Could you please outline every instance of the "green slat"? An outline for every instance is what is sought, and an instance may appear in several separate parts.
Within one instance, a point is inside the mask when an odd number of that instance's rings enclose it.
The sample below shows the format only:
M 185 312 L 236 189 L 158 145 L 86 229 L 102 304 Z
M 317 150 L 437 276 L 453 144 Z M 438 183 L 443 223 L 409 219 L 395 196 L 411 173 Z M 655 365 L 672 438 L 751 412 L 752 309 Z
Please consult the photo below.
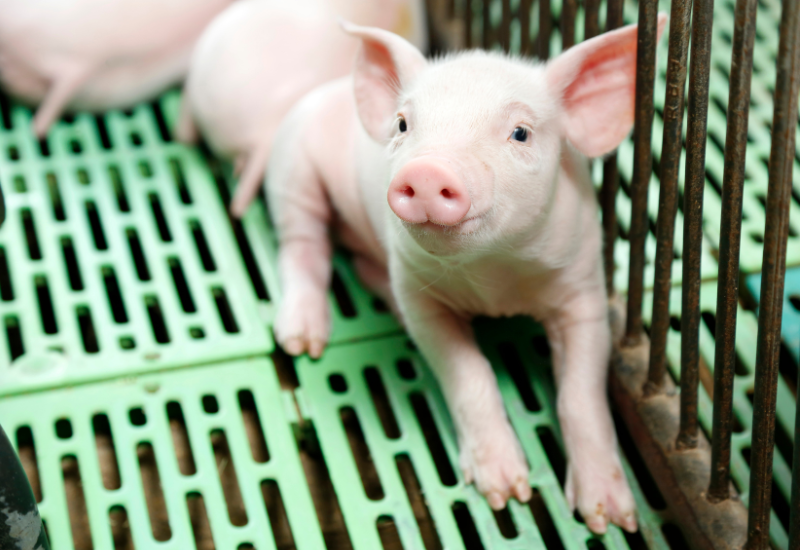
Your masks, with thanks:
M 465 486 L 460 474 L 454 429 L 442 397 L 430 373 L 417 354 L 409 349 L 407 337 L 400 336 L 361 343 L 334 346 L 318 362 L 302 358 L 297 365 L 301 396 L 308 416 L 315 426 L 334 486 L 348 489 L 337 492 L 354 547 L 360 549 L 379 548 L 376 520 L 383 515 L 393 516 L 405 548 L 422 548 L 415 519 L 405 499 L 405 491 L 394 459 L 399 455 L 408 456 L 414 467 L 444 548 L 465 548 L 451 509 L 455 502 L 466 502 L 485 548 L 544 548 L 529 508 L 513 501 L 508 506 L 519 536 L 510 540 L 503 537 L 488 505 L 472 486 Z M 530 483 L 540 491 L 565 547 L 569 550 L 586 548 L 593 538 L 586 528 L 572 518 L 562 490 L 536 433 L 537 427 L 548 427 L 558 436 L 553 387 L 549 361 L 534 350 L 533 337 L 542 337 L 541 327 L 528 321 L 514 319 L 481 324 L 479 329 L 484 350 L 493 363 L 511 422 L 521 440 L 531 467 Z M 351 407 L 358 418 L 370 456 L 385 495 L 381 500 L 370 500 L 365 492 L 340 414 L 344 407 Z M 445 459 L 459 480 L 454 486 L 446 486 L 441 480 L 410 400 L 412 395 L 421 395 L 428 404 L 446 451 Z M 527 378 L 541 405 L 541 411 L 526 410 L 515 385 L 497 353 L 499 343 L 511 344 L 519 355 Z M 365 377 L 365 370 L 371 366 L 378 370 L 401 435 L 395 439 L 388 437 L 377 414 Z M 643 535 L 651 548 L 668 548 L 660 530 L 660 518 L 647 504 L 626 463 L 626 469 L 637 499 Z M 608 550 L 629 548 L 620 530 L 614 526 L 602 540 Z M 411 361 L 416 375 L 411 381 L 399 374 L 398 363 L 401 359 Z M 343 376 L 348 390 L 340 393 L 331 388 L 330 376 Z
M 195 547 L 186 498 L 191 493 L 202 494 L 216 548 L 235 548 L 247 542 L 262 550 L 276 547 L 260 486 L 267 479 L 278 483 L 297 549 L 324 549 L 321 534 L 273 367 L 265 358 L 163 373 L 146 374 L 130 379 L 5 398 L 0 402 L 0 421 L 12 440 L 20 427 L 29 427 L 33 434 L 43 497 L 39 505 L 54 550 L 73 550 L 73 546 L 68 509 L 77 503 L 66 498 L 61 462 L 64 456 L 74 456 L 78 462 L 94 548 L 114 548 L 108 512 L 119 505 L 125 509 L 135 547 L 183 550 Z M 171 532 L 170 539 L 156 543 L 151 530 L 136 447 L 145 442 L 153 446 Z M 103 484 L 92 422 L 94 414 L 108 415 L 121 481 L 119 489 L 107 490 Z M 256 462 L 251 453 L 237 396 L 240 390 L 252 391 L 270 455 L 268 462 Z M 182 475 L 177 464 L 166 405 L 174 400 L 181 406 L 197 472 L 192 475 Z M 246 526 L 231 525 L 218 471 L 234 466 L 247 516 Z M 216 462 L 210 436 L 215 430 L 224 430 L 233 465 Z M 69 419 L 73 434 L 65 440 L 58 437 L 54 424 L 59 419 Z M 208 395 L 215 396 L 220 410 L 215 413 L 206 413 L 200 399 Z M 129 410 L 141 407 L 147 419 L 143 426 L 132 425 Z
M 12 364 L 7 334 L 0 338 L 0 396 L 28 391 L 269 352 L 274 347 L 259 315 L 254 294 L 213 179 L 197 151 L 161 139 L 152 108 L 143 104 L 129 117 L 115 111 L 104 118 L 112 146 L 104 150 L 93 116 L 79 114 L 72 123 L 58 123 L 48 135 L 49 156 L 44 156 L 30 132 L 30 111 L 20 107 L 12 107 L 13 130 L 0 129 L 0 173 L 8 208 L 8 220 L 0 232 L 0 246 L 5 251 L 14 297 L 9 301 L 0 301 L 0 318 L 17 320 L 26 353 Z M 114 317 L 102 269 L 113 268 L 127 318 Z M 37 292 L 36 279 L 47 283 L 57 326 L 44 327 Z M 185 312 L 173 278 L 170 258 L 180 263 L 195 311 Z M 158 342 L 146 304 L 149 296 L 157 300 L 170 342 Z M 85 348 L 77 315 L 79 307 L 88 310 L 97 340 L 97 351 Z M 73 290 L 62 247 L 65 238 L 71 240 L 83 288 Z M 147 265 L 147 281 L 138 276 L 127 235 L 135 230 Z M 225 330 L 213 291 L 220 288 L 228 302 L 238 333 Z M 205 270 L 192 232 L 193 223 L 201 229 L 214 264 L 214 271 Z M 42 258 L 34 259 L 30 254 L 22 221 L 29 211 Z M 104 242 L 97 243 L 85 205 L 94 203 Z M 152 204 L 157 196 L 169 234 L 159 230 Z M 172 169 L 177 165 L 182 170 L 186 189 L 183 201 Z M 123 211 L 114 185 L 123 187 L 128 211 Z M 62 210 L 54 209 L 52 197 L 57 186 Z M 142 144 L 133 145 L 134 134 Z

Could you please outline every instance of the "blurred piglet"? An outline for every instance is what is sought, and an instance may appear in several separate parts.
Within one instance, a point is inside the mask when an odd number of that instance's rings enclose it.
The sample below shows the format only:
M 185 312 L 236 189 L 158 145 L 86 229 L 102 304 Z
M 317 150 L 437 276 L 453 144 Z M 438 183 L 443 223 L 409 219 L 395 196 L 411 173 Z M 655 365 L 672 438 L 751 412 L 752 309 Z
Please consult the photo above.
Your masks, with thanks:
M 457 431 L 464 480 L 474 482 L 494 510 L 502 509 L 510 497 L 526 502 L 531 496 L 529 466 L 507 417 L 492 368 L 476 344 L 469 320 L 475 316 L 530 315 L 544 323 L 550 343 L 558 392 L 557 409 L 568 459 L 566 495 L 594 533 L 603 533 L 610 521 L 630 531 L 636 531 L 635 504 L 620 463 L 606 392 L 611 337 L 601 259 L 601 228 L 586 159 L 612 151 L 631 131 L 634 111 L 637 26 L 629 26 L 576 45 L 545 65 L 492 53 L 466 52 L 429 62 L 410 43 L 387 31 L 347 25 L 346 30 L 363 41 L 353 76 L 319 87 L 296 105 L 278 131 L 267 177 L 267 199 L 279 238 L 279 271 L 283 293 L 275 324 L 276 338 L 288 353 L 320 356 L 329 336 L 330 318 L 326 293 L 330 280 L 332 246 L 329 231 L 354 252 L 356 269 L 365 283 L 393 305 L 440 383 Z M 659 37 L 667 18 L 662 14 L 658 23 Z
M 240 177 L 231 206 L 233 215 L 241 216 L 260 188 L 277 128 L 285 115 L 298 100 L 317 86 L 350 73 L 358 43 L 342 33 L 337 21 L 340 17 L 362 24 L 389 29 L 401 34 L 423 49 L 426 42 L 423 0 L 305 0 L 301 2 L 287 2 L 283 0 L 239 0 L 216 19 L 201 37 L 193 57 L 186 85 L 178 136 L 182 141 L 193 142 L 198 128 L 216 155 L 234 160 L 235 171 Z
M 156 95 L 165 88 L 180 81 L 187 71 L 193 46 L 207 24 L 233 0 L 0 0 L 0 82 L 10 94 L 28 103 L 40 104 L 33 122 L 33 130 L 40 138 L 65 109 L 100 111 L 112 108 L 125 108 Z

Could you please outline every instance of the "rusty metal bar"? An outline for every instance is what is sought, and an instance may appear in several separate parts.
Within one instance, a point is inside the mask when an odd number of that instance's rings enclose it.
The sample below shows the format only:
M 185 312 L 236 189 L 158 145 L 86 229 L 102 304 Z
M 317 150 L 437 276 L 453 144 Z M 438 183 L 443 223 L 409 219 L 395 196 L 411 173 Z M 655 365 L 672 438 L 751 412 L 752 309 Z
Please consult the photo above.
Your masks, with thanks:
M 762 268 L 761 294 L 759 304 L 759 326 L 757 347 L 752 430 L 748 527 L 748 549 L 767 549 L 769 545 L 769 524 L 770 520 L 775 421 L 786 260 L 786 250 L 789 228 L 789 213 L 798 111 L 798 89 L 800 85 L 800 5 L 797 0 L 784 0 L 780 25 L 780 38 L 777 63 L 772 134 Z
M 531 7 L 532 5 L 531 0 L 520 0 L 518 17 L 520 26 L 521 41 L 520 46 L 520 54 L 527 57 L 531 55 L 530 18 Z
M 682 146 L 682 134 L 688 50 L 691 21 L 692 0 L 672 0 L 669 35 L 669 46 L 663 127 L 662 148 L 660 163 L 660 185 L 653 299 L 653 315 L 650 333 L 651 337 L 648 378 L 644 391 L 646 395 L 653 395 L 661 390 L 667 371 L 666 347 L 670 318 L 671 274 L 674 251 L 675 220 L 678 204 L 678 184 Z
M 688 95 L 688 116 L 686 168 L 684 191 L 684 219 L 681 327 L 681 391 L 680 428 L 676 443 L 677 449 L 691 449 L 697 447 L 698 435 L 698 396 L 701 263 L 703 235 L 703 197 L 705 181 L 705 164 L 710 62 L 714 0 L 694 0 L 693 9 L 689 90 Z
M 603 237 L 603 260 L 607 294 L 611 297 L 614 293 L 614 275 L 615 265 L 614 258 L 615 242 L 617 238 L 616 196 L 618 192 L 619 180 L 616 151 L 606 157 L 603 163 L 603 180 L 600 195 L 600 200 L 602 212 Z M 607 0 L 606 30 L 609 31 L 622 26 L 623 20 L 623 0 Z
M 491 0 L 483 0 L 482 5 L 482 32 L 481 43 L 483 49 L 489 49 L 492 45 L 491 40 L 492 42 L 493 30 L 491 24 Z
M 590 39 L 598 35 L 600 31 L 599 26 L 599 16 L 600 0 L 585 0 L 584 5 L 584 40 Z
M 465 0 L 464 3 L 463 25 L 464 34 L 463 39 L 464 47 L 468 49 L 472 48 L 472 22 L 473 18 L 472 5 L 472 0 Z
M 562 52 L 575 45 L 575 22 L 577 10 L 577 0 L 562 0 L 562 6 L 560 23 L 559 23 L 562 42 Z
M 538 55 L 541 60 L 545 60 L 549 59 L 551 30 L 552 24 L 552 17 L 551 13 L 550 0 L 539 0 L 539 19 L 538 42 Z
M 640 0 L 639 8 L 634 137 L 634 162 L 631 189 L 630 257 L 629 266 L 628 303 L 624 345 L 635 345 L 642 336 L 642 308 L 645 256 L 645 243 L 649 228 L 648 219 L 648 191 L 652 169 L 651 135 L 652 131 L 656 44 L 657 34 L 657 0 Z
M 501 17 L 501 22 L 498 34 L 498 39 L 502 48 L 506 52 L 508 52 L 510 47 L 510 29 L 512 16 L 511 9 L 511 4 L 510 0 L 502 0 L 501 3 L 502 10 Z
M 519 11 L 518 16 L 520 27 L 521 42 L 520 43 L 520 54 L 526 57 L 531 55 L 530 18 L 532 0 L 520 0 L 519 5 Z
M 670 515 L 679 526 L 691 550 L 728 550 L 741 549 L 746 538 L 747 524 L 747 510 L 740 499 L 731 499 L 715 504 L 708 501 L 704 494 L 710 475 L 710 444 L 701 430 L 696 448 L 688 451 L 676 449 L 674 444 L 679 428 L 679 397 L 671 378 L 667 377 L 664 384 L 664 392 L 655 398 L 646 398 L 642 393 L 648 369 L 648 339 L 645 334 L 636 347 L 614 347 L 609 379 L 610 389 L 616 408 L 628 429 L 634 442 L 666 502 L 667 510 L 678 512 Z M 621 332 L 625 307 L 617 297 L 610 300 L 610 320 L 616 334 Z
M 714 370 L 714 398 L 712 440 L 712 472 L 708 495 L 710 501 L 719 501 L 729 498 L 730 449 L 732 424 L 732 396 L 735 361 L 735 336 L 738 299 L 739 265 L 739 254 L 741 231 L 742 203 L 752 68 L 757 5 L 757 0 L 737 0 L 734 15 L 734 31 L 727 122 L 722 198 L 722 217 L 720 230 L 719 273 L 717 304 L 716 340 Z
M 610 296 L 614 295 L 614 281 L 615 261 L 614 257 L 615 243 L 618 234 L 616 210 L 616 198 L 619 186 L 619 177 L 617 163 L 617 153 L 615 151 L 603 161 L 603 180 L 600 192 L 600 199 L 602 214 L 603 235 L 604 239 L 603 258 L 607 295 Z

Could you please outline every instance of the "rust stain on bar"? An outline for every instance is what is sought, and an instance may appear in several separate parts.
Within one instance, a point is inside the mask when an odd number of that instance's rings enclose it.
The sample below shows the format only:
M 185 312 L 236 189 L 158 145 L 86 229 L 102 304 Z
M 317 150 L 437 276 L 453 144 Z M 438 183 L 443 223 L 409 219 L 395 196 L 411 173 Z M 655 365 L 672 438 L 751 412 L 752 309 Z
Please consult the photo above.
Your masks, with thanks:
M 667 514 L 676 522 L 693 550 L 740 550 L 746 538 L 747 509 L 737 497 L 713 504 L 704 497 L 710 474 L 710 445 L 701 431 L 696 448 L 680 450 L 673 445 L 679 429 L 679 398 L 672 380 L 667 376 L 662 384 L 663 390 L 660 394 L 645 398 L 642 391 L 648 372 L 649 342 L 645 334 L 636 346 L 615 346 L 609 380 L 612 397 L 644 460 L 667 504 Z M 622 332 L 624 307 L 620 302 L 611 301 L 611 320 L 617 334 Z
M 798 107 L 798 86 L 800 82 L 800 4 L 795 0 L 784 0 L 780 27 L 780 39 L 776 69 L 775 95 L 764 242 L 754 394 L 748 528 L 747 549 L 765 549 L 769 547 L 769 524 L 770 520 L 775 420 L 786 259 L 786 250 L 789 228 L 789 205 L 791 200 L 793 168 Z M 794 545 L 789 548 L 797 548 L 798 540 Z M 798 523 L 795 516 L 791 521 Z M 796 517 L 797 507 L 793 507 Z
M 734 30 L 730 88 L 728 107 L 722 199 L 722 215 L 720 231 L 719 278 L 717 301 L 717 316 L 714 370 L 714 399 L 712 441 L 712 474 L 708 494 L 710 500 L 715 501 L 729 498 L 728 483 L 730 468 L 730 456 L 732 421 L 732 395 L 735 364 L 735 336 L 738 299 L 739 259 L 741 228 L 743 185 L 745 173 L 745 157 L 747 142 L 748 119 L 757 5 L 757 0 L 737 0 L 734 16 Z
M 616 151 L 606 157 L 603 163 L 603 180 L 600 195 L 600 201 L 602 210 L 603 240 L 603 259 L 607 293 L 611 297 L 614 293 L 614 276 L 615 264 L 614 257 L 615 243 L 617 236 L 616 197 L 618 192 L 619 180 Z M 622 6 L 622 0 L 608 0 L 607 7 L 606 30 L 609 31 L 622 26 L 623 19 Z
M 655 75 L 655 63 L 657 28 L 657 0 L 641 0 L 639 7 L 634 135 L 634 162 L 631 186 L 631 220 L 629 233 L 630 247 L 627 321 L 625 339 L 625 345 L 636 345 L 642 334 L 642 303 L 644 282 L 645 244 L 649 228 L 648 219 L 648 190 L 652 167 L 651 137 L 654 108 L 653 103 Z
M 666 347 L 670 318 L 671 276 L 674 244 L 675 219 L 678 203 L 678 183 L 682 146 L 682 131 L 692 0 L 673 0 L 670 18 L 668 63 L 663 128 L 659 203 L 653 298 L 653 316 L 650 333 L 651 339 L 648 381 L 644 390 L 646 395 L 652 395 L 659 392 L 667 371 Z
M 703 233 L 703 220 L 702 215 L 705 180 L 705 163 L 711 44 L 714 0 L 693 0 L 692 45 L 688 102 L 688 119 L 686 169 L 684 197 L 683 278 L 681 320 L 681 394 L 680 429 L 676 444 L 678 448 L 693 448 L 697 445 L 698 422 L 699 339 L 701 264 Z

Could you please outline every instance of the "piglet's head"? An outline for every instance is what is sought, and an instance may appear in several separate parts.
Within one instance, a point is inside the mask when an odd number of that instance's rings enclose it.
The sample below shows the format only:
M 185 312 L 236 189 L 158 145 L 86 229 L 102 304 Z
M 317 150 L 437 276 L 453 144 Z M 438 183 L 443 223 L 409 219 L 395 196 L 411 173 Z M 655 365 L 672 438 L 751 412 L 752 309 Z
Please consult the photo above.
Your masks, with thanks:
M 535 229 L 552 212 L 559 169 L 567 156 L 562 154 L 565 140 L 586 157 L 596 157 L 611 151 L 624 139 L 633 127 L 637 30 L 633 25 L 596 37 L 566 51 L 546 65 L 493 53 L 474 51 L 461 53 L 428 62 L 414 46 L 388 31 L 344 24 L 345 31 L 363 40 L 354 73 L 354 92 L 360 120 L 372 138 L 388 147 L 391 169 L 386 201 L 403 228 L 427 251 L 437 254 L 457 254 L 485 248 Z M 667 19 L 661 14 L 658 27 L 659 37 Z

